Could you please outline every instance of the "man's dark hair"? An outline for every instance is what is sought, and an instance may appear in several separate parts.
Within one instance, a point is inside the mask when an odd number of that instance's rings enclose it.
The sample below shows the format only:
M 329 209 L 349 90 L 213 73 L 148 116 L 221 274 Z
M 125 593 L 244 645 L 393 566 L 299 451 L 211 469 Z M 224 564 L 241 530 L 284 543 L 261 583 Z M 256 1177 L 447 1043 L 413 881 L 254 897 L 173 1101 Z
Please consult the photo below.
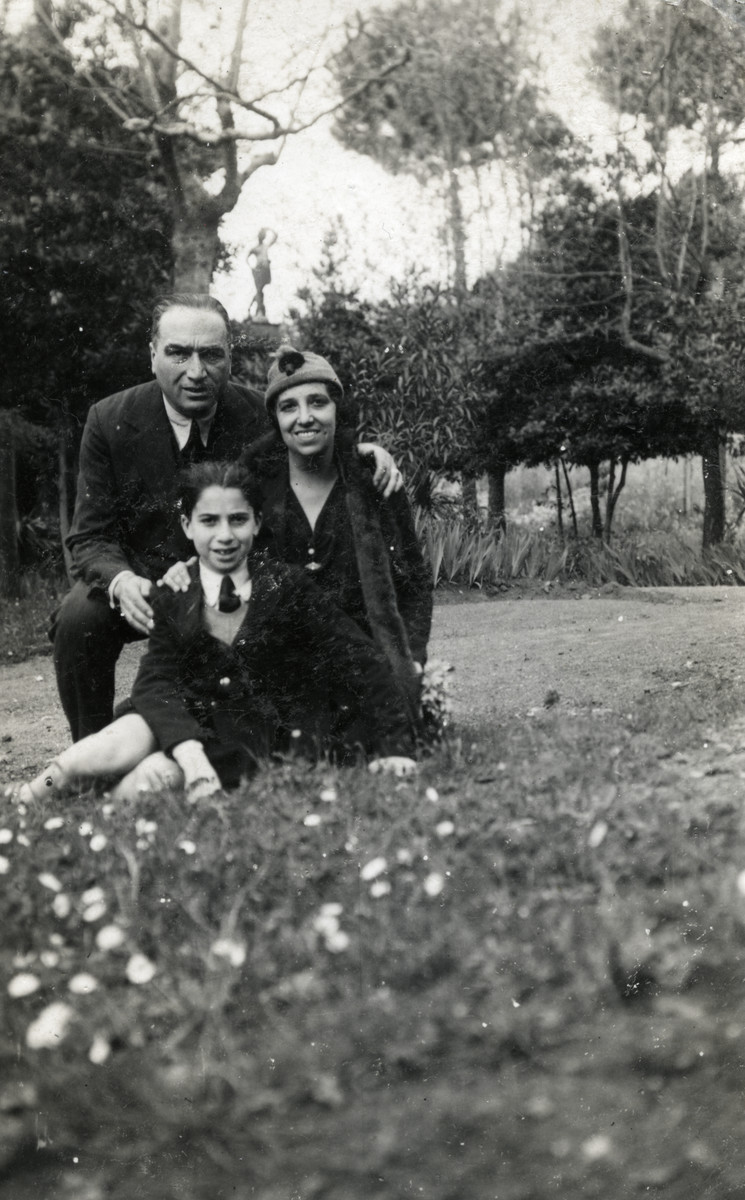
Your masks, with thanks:
M 220 302 L 206 293 L 172 293 L 160 297 L 156 300 L 152 312 L 150 339 L 154 343 L 157 339 L 160 322 L 164 314 L 169 310 L 176 307 L 182 307 L 213 312 L 220 316 L 225 325 L 229 344 L 231 340 L 231 332 L 230 319 L 226 310 Z
M 180 472 L 177 482 L 177 498 L 180 514 L 190 518 L 202 493 L 209 487 L 236 488 L 241 492 L 256 517 L 260 516 L 263 503 L 262 491 L 257 477 L 239 462 L 218 462 L 206 460 L 192 465 Z

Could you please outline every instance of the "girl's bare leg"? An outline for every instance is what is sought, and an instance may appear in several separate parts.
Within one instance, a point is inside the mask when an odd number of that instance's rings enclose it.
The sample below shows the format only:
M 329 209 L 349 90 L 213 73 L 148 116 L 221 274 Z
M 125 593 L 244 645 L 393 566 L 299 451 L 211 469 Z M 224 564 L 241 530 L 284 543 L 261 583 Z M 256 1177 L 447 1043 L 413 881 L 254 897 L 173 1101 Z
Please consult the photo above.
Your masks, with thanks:
M 71 745 L 61 752 L 44 771 L 27 785 L 31 798 L 39 799 L 53 794 L 74 778 L 93 778 L 110 775 L 124 775 L 153 752 L 156 745 L 152 732 L 142 717 L 136 713 L 127 713 L 102 730 Z
M 184 776 L 178 765 L 161 751 L 157 751 L 149 755 L 123 777 L 111 792 L 112 800 L 132 800 L 147 792 L 157 792 L 167 789 L 178 789 L 183 786 Z

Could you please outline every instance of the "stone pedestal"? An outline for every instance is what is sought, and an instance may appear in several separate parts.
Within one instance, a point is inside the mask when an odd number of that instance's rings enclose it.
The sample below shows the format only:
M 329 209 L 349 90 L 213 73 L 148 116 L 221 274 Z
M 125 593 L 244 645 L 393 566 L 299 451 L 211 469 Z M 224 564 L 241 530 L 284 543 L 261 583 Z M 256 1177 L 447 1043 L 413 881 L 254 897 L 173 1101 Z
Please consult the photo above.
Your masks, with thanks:
M 249 319 L 246 323 L 246 332 L 249 342 L 257 341 L 275 347 L 279 345 L 282 339 L 283 329 L 282 325 L 263 320 Z
M 238 336 L 233 350 L 232 363 L 234 377 L 249 386 L 263 393 L 269 366 L 273 355 L 286 333 L 285 327 L 279 324 L 250 318 L 239 327 Z

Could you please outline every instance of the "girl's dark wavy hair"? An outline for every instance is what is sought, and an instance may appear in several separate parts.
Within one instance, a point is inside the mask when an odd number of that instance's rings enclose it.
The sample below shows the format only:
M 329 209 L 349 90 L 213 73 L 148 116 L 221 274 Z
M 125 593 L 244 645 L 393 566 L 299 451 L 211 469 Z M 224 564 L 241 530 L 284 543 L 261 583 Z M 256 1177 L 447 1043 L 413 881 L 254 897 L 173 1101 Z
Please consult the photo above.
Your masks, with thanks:
M 211 461 L 205 461 L 189 466 L 180 472 L 177 481 L 177 503 L 180 514 L 190 518 L 202 493 L 208 488 L 214 486 L 239 490 L 257 517 L 261 515 L 263 499 L 261 486 L 255 473 L 241 462 Z

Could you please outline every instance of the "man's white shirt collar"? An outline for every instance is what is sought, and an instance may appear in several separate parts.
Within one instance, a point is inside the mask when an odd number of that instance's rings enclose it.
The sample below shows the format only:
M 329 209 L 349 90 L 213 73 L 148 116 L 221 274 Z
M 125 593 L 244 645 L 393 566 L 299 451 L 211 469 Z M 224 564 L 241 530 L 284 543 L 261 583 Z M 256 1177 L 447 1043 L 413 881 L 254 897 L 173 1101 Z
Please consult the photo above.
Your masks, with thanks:
M 163 400 L 167 415 L 177 440 L 180 450 L 187 444 L 191 429 L 192 419 L 185 416 L 176 410 L 163 395 Z M 212 410 L 206 417 L 196 418 L 202 442 L 206 447 L 210 428 L 216 411 L 216 403 Z
M 214 571 L 208 566 L 200 561 L 199 566 L 200 580 L 205 602 L 209 607 L 216 608 L 218 604 L 221 584 L 224 576 Z M 240 599 L 247 603 L 251 596 L 252 584 L 248 571 L 248 566 L 244 563 L 241 568 L 231 573 L 236 592 Z

